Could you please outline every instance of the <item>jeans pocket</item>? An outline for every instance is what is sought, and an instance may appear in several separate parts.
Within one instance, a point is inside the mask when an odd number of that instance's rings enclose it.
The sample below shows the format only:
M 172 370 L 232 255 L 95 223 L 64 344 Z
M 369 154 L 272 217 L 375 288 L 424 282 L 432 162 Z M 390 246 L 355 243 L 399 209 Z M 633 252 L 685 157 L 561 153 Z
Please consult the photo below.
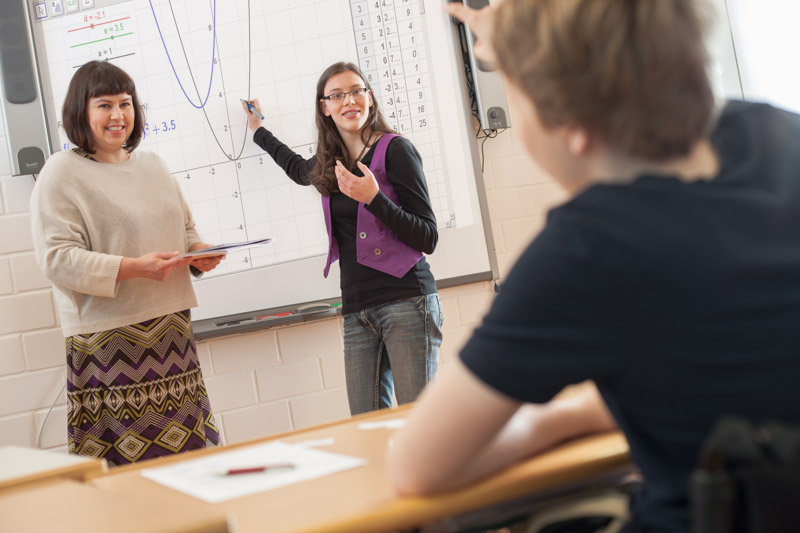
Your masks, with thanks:
M 438 293 L 434 294 L 438 308 L 438 325 L 440 329 L 443 326 L 444 318 L 442 302 L 440 297 Z
M 444 320 L 441 302 L 441 300 L 437 292 L 423 297 L 425 304 L 425 320 L 426 320 L 429 338 L 442 338 L 441 330 Z

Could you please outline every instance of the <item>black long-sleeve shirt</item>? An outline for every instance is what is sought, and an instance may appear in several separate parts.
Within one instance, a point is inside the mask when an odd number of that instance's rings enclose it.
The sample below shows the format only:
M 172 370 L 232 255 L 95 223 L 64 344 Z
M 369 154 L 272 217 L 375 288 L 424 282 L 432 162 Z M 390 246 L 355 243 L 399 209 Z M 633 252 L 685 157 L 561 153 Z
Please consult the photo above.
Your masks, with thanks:
M 343 313 L 355 312 L 384 303 L 436 292 L 436 285 L 425 256 L 401 279 L 360 264 L 356 260 L 356 227 L 358 202 L 338 192 L 331 196 L 331 217 L 333 232 L 339 246 Z M 427 254 L 433 253 L 438 241 L 438 233 L 419 154 L 411 142 L 403 137 L 395 137 L 389 144 L 386 154 L 386 175 L 397 194 L 400 205 L 396 204 L 380 191 L 366 209 L 393 231 L 402 242 Z M 316 164 L 316 158 L 306 159 L 281 142 L 270 132 L 262 127 L 255 132 L 253 141 L 266 151 L 293 181 L 301 185 L 309 185 L 311 172 Z M 374 144 L 363 158 L 362 163 L 369 166 L 375 151 Z M 363 175 L 358 169 L 353 169 L 354 175 Z

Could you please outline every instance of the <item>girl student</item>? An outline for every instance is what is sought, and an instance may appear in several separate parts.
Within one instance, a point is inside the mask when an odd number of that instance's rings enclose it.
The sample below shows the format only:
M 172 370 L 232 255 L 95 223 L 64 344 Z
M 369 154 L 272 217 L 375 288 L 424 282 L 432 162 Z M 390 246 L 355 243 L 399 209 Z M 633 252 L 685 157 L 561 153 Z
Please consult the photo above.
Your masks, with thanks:
M 400 405 L 412 401 L 436 374 L 442 335 L 443 316 L 434 278 L 424 255 L 433 253 L 439 237 L 419 154 L 410 141 L 394 133 L 383 118 L 369 85 L 357 65 L 339 61 L 327 68 L 319 78 L 315 98 L 318 144 L 315 156 L 307 160 L 284 144 L 262 125 L 261 110 L 258 98 L 242 104 L 256 144 L 266 151 L 295 183 L 314 186 L 320 193 L 329 242 L 329 251 L 323 275 L 327 277 L 331 262 L 340 261 L 346 383 L 350 410 L 352 415 L 391 406 L 393 391 Z M 248 102 L 258 113 L 249 112 Z

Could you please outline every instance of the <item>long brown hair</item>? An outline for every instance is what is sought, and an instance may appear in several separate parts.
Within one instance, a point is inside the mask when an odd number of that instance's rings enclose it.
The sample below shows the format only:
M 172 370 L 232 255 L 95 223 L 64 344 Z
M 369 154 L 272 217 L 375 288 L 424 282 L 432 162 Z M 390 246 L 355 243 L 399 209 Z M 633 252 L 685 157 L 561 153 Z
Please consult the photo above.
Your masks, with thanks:
M 85 63 L 77 70 L 70 81 L 62 109 L 62 121 L 68 140 L 88 153 L 94 153 L 95 149 L 94 135 L 89 125 L 87 109 L 89 100 L 95 97 L 107 95 L 116 95 L 125 93 L 131 96 L 135 116 L 132 132 L 123 146 L 130 153 L 137 147 L 144 135 L 145 115 L 140 105 L 133 80 L 125 71 L 109 62 L 96 60 Z
M 505 0 L 498 8 L 494 22 L 493 43 L 501 70 L 534 104 L 542 124 L 549 129 L 567 125 L 584 128 L 607 144 L 631 156 L 657 161 L 685 155 L 709 130 L 713 116 L 714 98 L 706 70 L 708 58 L 703 39 L 705 27 L 703 4 L 695 0 Z
M 355 164 L 355 160 L 351 157 L 338 129 L 331 116 L 325 116 L 322 111 L 324 90 L 329 79 L 338 74 L 349 71 L 359 76 L 372 97 L 372 105 L 369 109 L 367 120 L 361 131 L 361 139 L 366 144 L 373 132 L 393 133 L 393 131 L 386 122 L 379 109 L 377 100 L 372 93 L 371 86 L 360 70 L 358 66 L 349 62 L 337 62 L 326 69 L 321 75 L 317 84 L 315 105 L 316 111 L 316 124 L 318 132 L 318 139 L 316 155 L 316 165 L 312 174 L 311 183 L 322 195 L 327 196 L 338 191 L 337 181 L 334 172 L 334 167 L 337 160 L 341 160 L 345 167 L 351 169 Z

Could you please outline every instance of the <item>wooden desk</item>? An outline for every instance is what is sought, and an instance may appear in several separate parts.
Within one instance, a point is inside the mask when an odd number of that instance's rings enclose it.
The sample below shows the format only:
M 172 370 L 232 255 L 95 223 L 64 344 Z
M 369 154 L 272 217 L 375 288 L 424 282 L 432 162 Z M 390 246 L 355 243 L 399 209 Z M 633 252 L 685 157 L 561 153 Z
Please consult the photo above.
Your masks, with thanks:
M 241 533 L 272 531 L 281 532 L 355 533 L 383 531 L 416 526 L 435 519 L 480 508 L 536 491 L 541 491 L 617 470 L 629 464 L 627 443 L 620 433 L 612 433 L 575 441 L 510 469 L 467 489 L 435 497 L 398 499 L 389 486 L 386 469 L 386 443 L 392 432 L 388 429 L 358 430 L 357 425 L 365 421 L 387 420 L 406 416 L 410 407 L 362 415 L 349 420 L 229 447 L 225 449 L 278 439 L 289 443 L 331 437 L 335 443 L 319 449 L 368 459 L 369 465 L 310 481 L 217 504 L 203 504 L 233 517 Z M 91 482 L 95 487 L 120 495 L 148 493 L 171 502 L 177 513 L 198 502 L 192 497 L 170 490 L 140 476 L 138 470 L 155 466 L 152 462 L 113 470 Z M 164 460 L 163 464 L 195 457 L 220 450 L 206 450 Z
M 95 459 L 37 449 L 14 446 L 2 446 L 0 450 L 0 491 L 46 480 L 61 479 L 68 479 L 80 481 L 89 476 L 102 474 L 107 471 L 107 465 L 105 460 Z
M 72 480 L 55 479 L 35 484 L 31 484 L 3 491 L 0 495 L 0 531 L 10 533 L 144 533 L 233 533 L 234 529 L 229 529 L 225 515 L 217 510 L 209 509 L 201 501 L 194 501 L 179 509 L 173 509 L 171 500 L 147 495 L 128 494 L 124 496 Z
M 410 406 L 358 416 L 348 420 L 219 449 L 210 449 L 113 469 L 86 482 L 86 490 L 100 493 L 105 512 L 113 514 L 116 505 L 122 517 L 139 514 L 131 518 L 142 520 L 150 513 L 168 511 L 159 522 L 158 531 L 194 531 L 186 528 L 202 518 L 219 521 L 227 516 L 232 524 L 231 533 L 279 532 L 352 533 L 386 531 L 417 526 L 437 519 L 478 509 L 534 492 L 548 490 L 623 469 L 630 464 L 627 443 L 620 433 L 610 433 L 579 440 L 527 461 L 466 489 L 434 497 L 398 499 L 389 487 L 385 465 L 386 444 L 393 430 L 385 429 L 358 430 L 359 423 L 405 417 Z M 334 443 L 319 449 L 368 459 L 368 465 L 310 481 L 210 505 L 139 476 L 140 469 L 170 464 L 276 439 L 290 443 L 333 437 Z M 83 509 L 80 514 L 88 514 L 94 506 L 88 494 L 75 499 L 74 509 Z M 0 514 L 15 511 L 0 498 Z M 82 527 L 82 532 L 108 531 L 108 528 Z M 26 522 L 26 531 L 46 531 Z M 73 499 L 63 490 L 62 498 Z

